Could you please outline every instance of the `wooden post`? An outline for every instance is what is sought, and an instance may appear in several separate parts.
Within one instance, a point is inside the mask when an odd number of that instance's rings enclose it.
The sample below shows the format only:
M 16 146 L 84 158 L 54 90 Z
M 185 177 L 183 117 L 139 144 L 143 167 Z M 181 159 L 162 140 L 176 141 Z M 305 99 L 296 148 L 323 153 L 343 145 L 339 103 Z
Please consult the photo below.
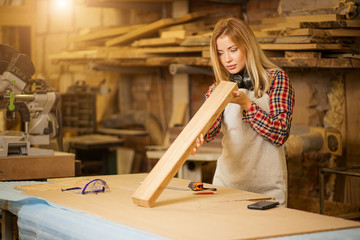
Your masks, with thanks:
M 4 209 L 2 211 L 1 228 L 1 239 L 6 240 L 12 240 L 13 238 L 13 214 L 10 212 Z
M 159 196 L 190 155 L 195 145 L 195 141 L 202 133 L 204 136 L 211 126 L 233 97 L 232 92 L 238 89 L 237 88 L 236 84 L 232 82 L 222 81 L 217 87 L 205 103 L 201 107 L 186 126 L 145 179 L 132 196 L 134 203 L 144 207 L 152 207 Z

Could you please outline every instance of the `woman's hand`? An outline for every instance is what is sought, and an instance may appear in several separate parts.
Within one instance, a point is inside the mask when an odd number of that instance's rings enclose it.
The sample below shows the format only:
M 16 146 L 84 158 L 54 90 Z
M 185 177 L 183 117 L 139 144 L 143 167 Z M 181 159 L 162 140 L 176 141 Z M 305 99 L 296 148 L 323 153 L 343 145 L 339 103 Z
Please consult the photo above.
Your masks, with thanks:
M 200 137 L 196 138 L 196 146 L 194 147 L 192 152 L 191 155 L 193 155 L 198 151 L 201 146 L 202 144 L 203 146 L 204 140 L 203 134 L 200 134 Z
M 246 111 L 251 107 L 252 101 L 250 99 L 244 92 L 240 91 L 233 91 L 233 96 L 234 96 L 232 100 L 229 102 L 234 103 L 241 105 L 242 108 Z

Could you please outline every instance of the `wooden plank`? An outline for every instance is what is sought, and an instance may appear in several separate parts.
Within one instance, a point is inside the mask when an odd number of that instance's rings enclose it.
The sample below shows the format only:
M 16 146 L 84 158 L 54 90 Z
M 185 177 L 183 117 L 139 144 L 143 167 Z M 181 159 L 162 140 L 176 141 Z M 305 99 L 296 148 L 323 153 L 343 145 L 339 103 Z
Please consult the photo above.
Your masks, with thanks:
M 136 29 L 119 37 L 106 41 L 105 44 L 107 46 L 112 46 L 120 44 L 125 44 L 130 42 L 138 38 L 139 38 L 155 33 L 161 28 L 189 21 L 198 18 L 205 16 L 206 16 L 207 13 L 201 12 L 197 12 L 199 13 L 194 13 L 188 14 L 180 18 L 174 18 L 176 19 L 171 18 L 163 19 L 158 20 L 141 28 Z
M 333 21 L 315 22 L 301 22 L 300 24 L 300 28 L 325 28 L 329 29 L 330 28 L 360 28 L 360 20 L 341 20 L 339 21 Z
M 99 48 L 87 50 L 72 51 L 66 52 L 67 51 L 57 54 L 51 54 L 49 57 L 51 61 L 58 60 L 85 60 L 108 59 L 122 59 L 141 58 L 145 58 L 149 56 L 144 53 L 145 52 L 140 49 L 129 47 L 111 47 L 107 48 Z
M 209 46 L 210 44 L 211 32 L 207 32 L 193 36 L 190 36 L 186 37 L 182 43 L 181 42 L 181 46 Z
M 159 19 L 161 20 L 156 21 L 141 28 L 139 28 L 121 36 L 107 41 L 105 43 L 106 46 L 112 46 L 120 44 L 125 44 L 130 42 L 137 38 L 140 38 L 156 32 L 158 29 L 172 24 L 175 24 L 175 19 Z
M 353 69 L 360 68 L 360 60 L 358 59 L 353 59 L 331 58 L 283 58 L 271 57 L 270 60 L 274 63 L 280 67 L 309 68 L 323 68 L 328 69 L 332 68 L 337 69 Z
M 203 20 L 200 20 L 192 22 L 189 23 L 179 24 L 160 29 L 159 31 L 160 35 L 163 31 L 169 31 L 182 30 L 186 30 L 190 31 L 195 32 L 206 30 L 210 30 L 205 26 L 205 24 Z
M 69 177 L 75 175 L 75 155 L 70 153 L 55 152 L 53 156 L 18 156 L 0 157 L 0 164 L 0 180 L 16 180 L 35 179 L 39 179 L 57 177 Z
M 91 32 L 84 34 L 76 35 L 78 36 L 69 37 L 68 41 L 71 42 L 77 42 L 94 40 L 99 39 L 112 37 L 124 34 L 138 28 L 145 26 L 145 24 L 137 24 L 135 25 L 125 26 L 113 28 L 103 29 Z
M 152 57 L 146 59 L 146 65 L 149 66 L 168 66 L 173 63 L 180 63 L 188 65 L 203 66 L 211 66 L 211 63 L 209 58 L 199 57 Z
M 196 138 L 200 136 L 201 132 L 204 136 L 213 122 L 221 113 L 232 98 L 232 92 L 237 89 L 236 83 L 222 81 L 208 99 L 201 107 L 162 157 L 149 174 L 141 185 L 136 190 L 132 197 L 134 202 L 138 205 L 145 207 L 153 207 L 157 199 L 186 160 L 190 155 L 194 146 Z
M 294 44 L 312 43 L 320 41 L 328 41 L 324 39 L 320 39 L 312 36 L 279 36 L 277 37 L 259 37 L 256 39 L 260 42 L 258 43 L 265 43 L 284 44 L 291 44 L 296 43 Z
M 138 51 L 140 53 L 182 53 L 201 52 L 205 49 L 208 49 L 208 47 L 196 46 L 188 46 L 190 47 L 182 46 L 176 46 L 172 47 L 159 47 L 139 48 Z
M 360 37 L 360 29 L 320 29 L 311 29 L 310 34 L 313 36 L 317 36 L 322 37 L 326 36 L 335 37 Z
M 309 51 L 285 51 L 285 58 L 300 58 L 298 59 L 305 58 L 321 58 L 321 52 Z
M 335 21 L 339 20 L 344 19 L 344 16 L 340 15 L 332 14 L 327 14 L 325 15 L 316 15 L 296 16 L 281 17 L 269 18 L 263 18 L 262 21 L 263 24 L 272 24 L 281 23 L 288 22 L 286 23 L 293 22 L 302 22 L 309 21 L 314 22 L 331 21 Z
M 180 45 L 183 46 L 209 46 L 210 44 L 210 38 L 198 37 L 196 38 L 186 38 L 182 41 Z
M 270 24 L 266 24 L 255 26 L 254 25 L 252 26 L 251 27 L 253 31 L 283 31 L 286 29 L 297 29 L 301 28 L 301 23 L 297 22 L 292 22 L 290 23 L 284 23 Z
M 304 28 L 301 28 L 297 29 L 290 29 L 274 31 L 269 31 L 265 29 L 260 31 L 254 31 L 255 36 L 260 38 L 263 37 L 269 37 L 290 36 L 307 36 L 328 37 L 359 37 L 360 35 L 360 30 L 350 29 L 316 29 Z
M 163 38 L 174 38 L 172 37 L 181 38 L 186 38 L 184 37 L 189 36 L 195 33 L 193 31 L 183 30 L 172 30 L 170 31 L 163 31 L 160 33 L 160 37 Z
M 133 47 L 142 47 L 161 46 L 175 46 L 180 44 L 183 40 L 182 38 L 170 37 L 172 38 L 150 38 L 142 39 L 134 41 L 131 45 Z
M 340 44 L 322 44 L 312 43 L 309 43 L 305 44 L 260 44 L 261 48 L 264 50 L 348 50 L 348 48 L 344 47 Z

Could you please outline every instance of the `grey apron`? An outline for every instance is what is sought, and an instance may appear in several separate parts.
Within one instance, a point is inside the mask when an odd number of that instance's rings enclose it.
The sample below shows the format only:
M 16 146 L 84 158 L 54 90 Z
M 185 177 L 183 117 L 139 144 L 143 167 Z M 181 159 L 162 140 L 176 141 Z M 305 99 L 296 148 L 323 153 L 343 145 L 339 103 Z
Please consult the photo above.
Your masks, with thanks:
M 217 165 L 213 181 L 214 185 L 222 186 L 232 188 L 258 193 L 275 198 L 281 205 L 286 207 L 287 199 L 287 169 L 284 148 L 275 146 L 254 131 L 247 123 L 242 120 L 242 109 L 239 104 L 229 103 L 224 111 L 224 117 L 221 128 L 224 136 L 222 141 L 223 151 L 217 162 Z M 254 91 L 250 91 L 243 89 L 239 89 L 242 91 L 263 110 L 269 113 L 270 109 L 269 100 L 269 95 L 265 94 L 260 98 L 254 98 Z

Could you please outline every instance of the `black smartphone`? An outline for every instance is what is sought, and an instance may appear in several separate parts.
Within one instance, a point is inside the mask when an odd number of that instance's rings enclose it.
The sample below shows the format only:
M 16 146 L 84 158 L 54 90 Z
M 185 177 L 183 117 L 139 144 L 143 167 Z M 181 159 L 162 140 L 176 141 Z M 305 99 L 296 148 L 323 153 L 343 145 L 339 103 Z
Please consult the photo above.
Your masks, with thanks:
M 250 209 L 264 210 L 276 207 L 278 204 L 279 206 L 279 202 L 275 201 L 260 201 L 256 202 L 247 206 Z

